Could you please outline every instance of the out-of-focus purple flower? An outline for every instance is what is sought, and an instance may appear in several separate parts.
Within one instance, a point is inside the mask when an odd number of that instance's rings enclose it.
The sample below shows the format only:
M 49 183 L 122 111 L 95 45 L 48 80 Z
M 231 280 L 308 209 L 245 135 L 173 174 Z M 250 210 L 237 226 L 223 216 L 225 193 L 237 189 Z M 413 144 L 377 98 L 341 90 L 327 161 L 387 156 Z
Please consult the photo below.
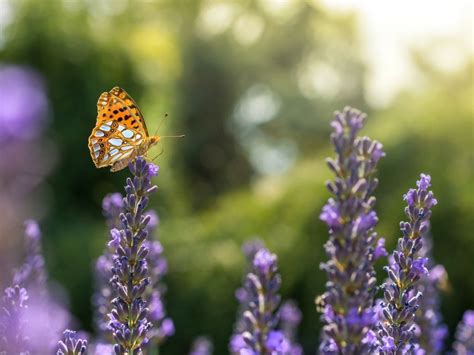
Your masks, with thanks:
M 25 322 L 26 324 L 25 312 L 27 311 L 28 295 L 26 288 L 20 288 L 18 285 L 14 287 L 9 287 L 5 289 L 2 301 L 0 304 L 0 352 L 4 352 L 7 354 L 17 354 L 28 353 L 29 347 L 28 335 L 25 331 Z
M 366 137 L 357 137 L 358 133 L 365 123 L 366 115 L 356 110 L 346 107 L 342 113 L 337 112 L 331 124 L 333 131 L 330 138 L 336 153 L 335 159 L 327 159 L 328 168 L 336 175 L 335 180 L 325 183 L 332 196 L 322 210 L 319 218 L 327 224 L 329 231 L 329 239 L 324 248 L 329 260 L 321 265 L 328 278 L 326 291 L 317 301 L 324 323 L 322 339 L 319 350 L 321 354 L 354 354 L 371 353 L 373 345 L 363 341 L 375 324 L 375 318 L 372 309 L 376 287 L 374 264 L 375 260 L 386 254 L 383 240 L 378 238 L 374 228 L 379 220 L 374 210 L 375 199 L 373 192 L 379 182 L 375 176 L 377 162 L 385 155 L 381 144 Z
M 297 328 L 301 321 L 302 317 L 302 313 L 294 301 L 290 300 L 284 302 L 280 308 L 279 313 L 280 323 L 279 328 L 283 333 L 289 345 L 290 350 L 288 354 L 295 355 L 302 354 L 302 350 L 301 346 L 297 342 L 296 338 Z
M 379 258 L 387 256 L 388 254 L 385 248 L 385 240 L 384 238 L 380 238 L 377 242 L 375 249 L 373 254 L 375 259 L 379 259 Z
M 293 326 L 298 326 L 301 321 L 302 317 L 302 315 L 301 311 L 298 307 L 294 301 L 288 300 L 290 301 L 285 301 L 282 305 L 280 309 L 280 320 L 286 324 Z
M 45 262 L 42 254 L 41 241 L 41 232 L 38 223 L 32 220 L 27 220 L 25 223 L 25 236 L 26 248 L 25 246 L 26 254 L 25 261 L 21 267 L 14 272 L 13 279 L 13 285 L 20 285 L 30 290 L 34 288 L 36 293 L 40 292 L 42 293 L 46 292 L 46 273 L 44 268 Z
M 119 193 L 112 193 L 105 196 L 102 202 L 102 208 L 103 214 L 106 220 L 106 224 L 110 229 L 117 228 L 117 229 L 121 227 L 121 222 L 119 217 L 124 205 L 123 196 Z
M 109 281 L 115 297 L 112 301 L 113 306 L 109 316 L 109 326 L 115 341 L 114 350 L 116 354 L 128 353 L 132 354 L 141 352 L 142 347 L 148 340 L 148 334 L 153 325 L 149 319 L 149 311 L 145 297 L 146 290 L 151 282 L 150 278 L 149 265 L 146 258 L 150 250 L 146 243 L 148 235 L 147 227 L 150 217 L 146 215 L 145 210 L 149 201 L 149 196 L 157 190 L 157 186 L 152 186 L 151 179 L 158 170 L 139 156 L 129 167 L 134 179 L 127 177 L 127 183 L 125 187 L 126 195 L 124 199 L 124 212 L 119 215 L 122 225 L 120 231 L 120 245 L 114 248 L 113 259 L 112 277 Z
M 2 99 L 2 109 L 0 113 L 0 141 L 10 138 L 19 139 L 29 139 L 38 135 L 44 123 L 48 109 L 48 102 L 42 77 L 39 73 L 27 67 L 8 65 L 4 65 L 0 67 L 0 96 Z
M 211 341 L 208 337 L 204 336 L 199 336 L 201 337 L 196 338 L 193 343 L 189 355 L 211 355 L 213 352 L 213 345 Z
M 289 352 L 290 350 L 290 344 L 288 340 L 286 338 L 282 331 L 270 331 L 267 338 L 266 343 L 266 348 L 269 352 L 271 354 L 285 354 Z
M 427 354 L 434 355 L 443 354 L 444 342 L 448 334 L 447 326 L 443 322 L 442 316 L 440 310 L 440 304 L 441 302 L 439 293 L 443 288 L 447 282 L 447 275 L 446 271 L 442 265 L 430 266 L 428 263 L 427 267 L 430 269 L 429 274 L 422 275 L 413 292 L 421 292 L 423 296 L 420 302 L 420 307 L 416 313 L 415 320 L 418 330 L 415 332 L 416 340 L 420 346 L 418 350 L 419 353 L 423 352 Z M 432 242 L 428 232 L 424 239 L 424 243 L 418 254 L 421 257 L 428 257 L 429 261 L 433 262 L 431 252 Z
M 250 263 L 253 261 L 255 255 L 258 251 L 264 247 L 264 242 L 260 239 L 255 239 L 244 243 L 242 247 L 242 250 L 247 259 Z
M 269 252 L 266 248 L 263 247 L 256 252 L 251 264 L 252 270 L 248 273 L 244 282 L 244 288 L 248 296 L 244 303 L 241 304 L 241 320 L 237 323 L 236 332 L 232 338 L 229 347 L 232 353 L 242 354 L 246 353 L 251 354 L 272 353 L 268 346 L 269 334 L 276 330 L 278 320 L 276 315 L 276 311 L 280 301 L 280 297 L 278 291 L 281 284 L 281 279 L 277 269 L 277 259 L 276 255 Z M 276 338 L 272 340 L 271 345 L 276 345 Z M 241 342 L 241 338 L 245 344 L 240 348 Z
M 453 345 L 454 350 L 457 355 L 469 355 L 474 354 L 474 310 L 468 310 L 463 314 L 463 319 L 458 325 L 456 331 L 455 337 L 455 341 Z
M 395 343 L 393 338 L 389 336 L 383 336 L 381 340 L 381 350 L 385 353 L 391 353 L 395 351 L 396 349 Z
M 41 232 L 38 225 L 35 221 L 30 220 L 25 223 L 26 256 L 24 264 L 14 272 L 13 279 L 14 287 L 6 290 L 20 290 L 20 293 L 25 295 L 22 299 L 24 300 L 21 307 L 21 312 L 17 312 L 10 321 L 7 320 L 6 313 L 3 322 L 13 322 L 13 324 L 21 324 L 21 327 L 9 327 L 8 332 L 15 330 L 14 338 L 26 338 L 25 345 L 28 351 L 35 354 L 50 353 L 55 348 L 63 330 L 68 324 L 70 320 L 70 316 L 60 300 L 53 298 L 53 293 L 49 292 L 47 284 L 47 276 L 44 266 L 44 260 L 41 250 Z M 6 342 L 11 342 L 11 336 L 6 336 Z M 8 300 L 12 298 L 8 296 L 5 300 L 8 305 Z M 26 302 L 26 293 L 28 296 L 28 301 Z M 4 309 L 8 310 L 8 306 Z
M 236 354 L 240 354 L 240 351 L 245 348 L 247 346 L 242 335 L 243 334 L 234 334 L 231 338 L 229 345 L 229 349 L 231 353 Z
M 82 339 L 78 338 L 76 332 L 71 330 L 65 330 L 63 334 L 63 339 L 58 342 L 59 348 L 56 355 L 80 355 L 85 353 L 87 349 L 87 340 Z
M 95 355 L 108 355 L 113 354 L 113 345 L 109 344 L 101 343 L 92 344 L 92 345 L 88 347 L 91 348 L 92 346 L 92 354 Z
M 385 269 L 388 275 L 388 281 L 382 285 L 384 296 L 382 316 L 379 321 L 377 335 L 381 346 L 379 350 L 381 354 L 401 353 L 405 351 L 413 352 L 419 348 L 416 337 L 415 317 L 421 303 L 422 291 L 417 288 L 420 279 L 428 274 L 426 266 L 428 259 L 418 254 L 422 247 L 424 237 L 427 232 L 431 215 L 430 208 L 436 204 L 433 193 L 427 190 L 430 186 L 430 176 L 422 174 L 417 184 L 418 189 L 410 189 L 403 199 L 408 203 L 405 212 L 410 221 L 399 223 L 403 236 L 398 240 L 397 247 L 393 254 L 393 260 Z M 386 347 L 387 339 L 393 339 L 393 347 L 390 342 L 390 349 Z

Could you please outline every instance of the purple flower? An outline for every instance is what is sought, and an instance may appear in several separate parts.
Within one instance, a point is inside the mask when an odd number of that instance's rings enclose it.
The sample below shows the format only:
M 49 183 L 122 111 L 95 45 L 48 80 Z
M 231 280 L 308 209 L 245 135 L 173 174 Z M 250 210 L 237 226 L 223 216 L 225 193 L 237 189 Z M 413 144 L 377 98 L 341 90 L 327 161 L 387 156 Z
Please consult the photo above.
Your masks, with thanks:
M 322 212 L 320 215 L 320 219 L 325 222 L 331 228 L 337 228 L 341 226 L 340 217 L 341 219 L 340 213 L 335 205 L 335 203 L 333 199 L 329 199 L 328 204 L 326 204 L 323 208 Z
M 417 182 L 418 190 L 410 189 L 404 198 L 407 203 L 405 211 L 409 221 L 400 223 L 402 236 L 398 241 L 396 250 L 393 254 L 393 260 L 385 269 L 388 275 L 388 280 L 382 287 L 384 294 L 382 317 L 379 321 L 377 335 L 381 346 L 380 350 L 381 354 L 389 354 L 402 352 L 408 349 L 412 352 L 419 348 L 416 337 L 415 317 L 421 303 L 422 291 L 418 288 L 421 278 L 427 276 L 428 272 L 426 266 L 429 259 L 418 254 L 423 245 L 423 240 L 428 229 L 431 212 L 430 208 L 435 204 L 432 192 L 426 190 L 430 185 L 430 176 L 421 174 L 421 179 Z M 386 344 L 386 339 L 393 339 L 393 349 L 387 349 Z
M 346 317 L 346 321 L 349 327 L 350 326 L 354 326 L 360 328 L 368 327 L 372 325 L 374 323 L 374 319 L 375 315 L 373 310 L 366 310 L 360 313 L 356 308 L 351 308 L 348 313 Z
M 113 247 L 113 259 L 112 276 L 110 280 L 111 288 L 115 297 L 112 301 L 112 308 L 109 314 L 109 326 L 115 341 L 114 350 L 115 354 L 130 353 L 137 353 L 141 351 L 142 347 L 147 341 L 149 332 L 153 325 L 149 319 L 149 310 L 146 299 L 146 291 L 151 281 L 150 277 L 149 264 L 146 258 L 150 251 L 146 243 L 148 235 L 147 226 L 151 218 L 145 214 L 145 209 L 148 205 L 149 197 L 158 188 L 151 185 L 151 178 L 158 170 L 153 166 L 151 167 L 139 156 L 129 167 L 134 179 L 127 178 L 127 183 L 125 187 L 126 195 L 124 199 L 124 209 L 120 216 L 122 225 L 120 231 L 120 244 Z
M 87 349 L 87 340 L 82 339 L 78 339 L 75 331 L 65 330 L 63 334 L 63 340 L 59 340 L 59 348 L 56 355 L 79 355 L 84 354 Z
M 290 349 L 290 345 L 283 332 L 279 331 L 270 331 L 267 338 L 266 343 L 266 349 L 271 353 L 282 354 L 287 353 Z
M 297 342 L 296 338 L 297 328 L 301 321 L 302 317 L 302 313 L 294 301 L 288 300 L 283 303 L 279 310 L 280 322 L 279 328 L 283 333 L 288 344 L 290 349 L 289 353 L 292 355 L 302 354 L 302 350 L 301 346 Z
M 388 254 L 385 248 L 385 240 L 384 238 L 380 238 L 377 242 L 375 249 L 373 254 L 375 259 L 379 259 L 379 258 L 387 256 Z
M 113 346 L 110 344 L 101 343 L 97 343 L 92 345 L 93 349 L 92 354 L 95 355 L 108 355 L 113 354 Z
M 152 163 L 149 163 L 148 166 L 148 174 L 150 178 L 158 175 L 159 167 L 156 165 Z
M 329 260 L 320 266 L 326 272 L 328 279 L 326 292 L 317 299 L 318 307 L 323 313 L 321 318 L 325 324 L 323 328 L 322 341 L 319 349 L 321 354 L 345 354 L 370 353 L 373 345 L 362 341 L 373 327 L 375 322 L 372 308 L 376 286 L 374 262 L 386 253 L 383 244 L 383 240 L 379 241 L 374 228 L 379 220 L 373 208 L 376 202 L 373 193 L 379 181 L 375 176 L 377 162 L 385 155 L 381 144 L 366 137 L 357 137 L 358 133 L 365 123 L 366 116 L 357 110 L 346 107 L 342 113 L 337 111 L 331 125 L 333 129 L 331 141 L 335 148 L 336 158 L 327 160 L 328 167 L 336 176 L 334 180 L 326 183 L 328 189 L 333 195 L 323 208 L 319 218 L 328 225 L 329 239 L 324 248 Z
M 58 339 L 70 320 L 70 315 L 60 302 L 51 295 L 47 286 L 47 276 L 44 266 L 44 260 L 41 249 L 41 231 L 36 221 L 28 220 L 25 224 L 25 232 L 26 252 L 25 261 L 22 266 L 15 271 L 13 277 L 13 286 L 5 289 L 4 305 L 0 307 L 4 312 L 0 317 L 0 328 L 4 328 L 5 332 L 0 329 L 0 334 L 7 334 L 3 339 L 5 344 L 0 346 L 0 353 L 4 347 L 18 349 L 18 353 L 25 351 L 32 353 L 49 353 L 56 347 Z M 23 338 L 20 348 L 17 342 Z
M 31 291 L 33 287 L 36 293 L 46 293 L 46 280 L 47 278 L 44 266 L 45 264 L 41 246 L 41 232 L 38 223 L 32 220 L 27 220 L 25 223 L 25 232 L 26 256 L 25 261 L 21 267 L 14 272 L 13 279 L 13 284 L 22 286 Z
M 244 243 L 242 247 L 242 250 L 244 254 L 249 262 L 252 262 L 256 253 L 265 246 L 262 240 L 258 239 L 254 239 Z
M 453 347 L 457 355 L 458 354 L 465 354 L 467 355 L 474 354 L 474 310 L 468 310 L 463 314 L 463 319 L 458 325 L 456 331 L 455 337 L 455 341 Z
M 36 137 L 40 132 L 45 120 L 48 109 L 48 103 L 42 78 L 38 72 L 26 67 L 8 65 L 6 66 L 0 66 L 0 96 L 2 99 L 2 109 L 0 113 L 0 141 L 9 138 L 30 139 Z
M 390 353 L 395 351 L 396 349 L 395 343 L 393 338 L 389 336 L 383 336 L 381 340 L 381 350 L 386 353 Z
M 136 344 L 131 345 L 137 350 L 143 347 L 159 345 L 168 337 L 174 334 L 174 325 L 171 319 L 166 317 L 166 313 L 162 298 L 167 289 L 161 281 L 167 270 L 167 262 L 163 255 L 163 248 L 160 242 L 151 240 L 149 236 L 154 233 L 159 221 L 158 217 L 154 211 L 144 211 L 148 201 L 148 196 L 156 190 L 156 186 L 151 186 L 151 178 L 157 174 L 159 168 L 152 164 L 146 164 L 142 158 L 138 158 L 129 168 L 134 176 L 133 180 L 127 178 L 126 195 L 124 199 L 120 193 L 109 194 L 105 197 L 102 204 L 103 212 L 110 230 L 110 240 L 103 255 L 98 258 L 96 265 L 96 292 L 93 299 L 96 311 L 95 321 L 97 330 L 101 339 L 107 339 L 107 333 L 112 329 L 113 335 L 118 343 L 115 347 L 116 351 L 122 351 L 124 340 L 117 340 L 130 330 L 121 314 L 128 309 L 132 309 L 140 318 L 136 325 L 137 330 Z M 130 287 L 124 284 L 119 275 L 130 267 L 127 253 L 138 259 L 134 269 L 140 273 L 137 279 L 139 286 Z M 127 294 L 135 294 L 134 300 L 126 303 Z
M 412 270 L 416 276 L 420 277 L 424 275 L 428 275 L 429 273 L 427 268 L 426 267 L 427 261 L 428 263 L 428 258 L 417 258 L 419 259 L 415 259 L 412 264 Z
M 241 354 L 249 354 L 272 353 L 268 346 L 269 335 L 275 330 L 278 322 L 277 313 L 277 308 L 280 302 L 280 297 L 278 291 L 281 284 L 281 278 L 278 273 L 277 264 L 277 257 L 264 247 L 263 247 L 256 252 L 251 264 L 252 268 L 246 276 L 244 283 L 244 288 L 247 295 L 246 299 L 241 303 L 240 318 L 237 323 L 235 333 L 231 339 L 229 347 L 232 353 Z M 275 337 L 270 344 L 274 346 L 277 342 Z M 242 339 L 244 344 L 240 343 Z
M 121 222 L 119 216 L 124 206 L 123 196 L 119 193 L 112 193 L 105 196 L 102 202 L 102 206 L 103 214 L 106 219 L 107 226 L 111 229 L 114 228 L 120 228 Z
M 247 346 L 242 335 L 240 334 L 234 334 L 231 338 L 229 345 L 229 349 L 231 353 L 235 353 L 239 354 L 241 350 L 245 348 Z
M 423 296 L 420 302 L 420 307 L 416 313 L 415 320 L 417 331 L 415 332 L 416 340 L 420 346 L 418 352 L 424 351 L 427 354 L 437 355 L 443 353 L 444 342 L 448 334 L 447 326 L 443 322 L 442 316 L 440 310 L 440 304 L 441 302 L 439 293 L 445 285 L 447 278 L 446 271 L 442 265 L 436 265 L 432 267 L 428 264 L 429 273 L 421 276 L 413 292 L 421 292 Z M 421 257 L 428 257 L 429 261 L 432 261 L 431 250 L 431 240 L 428 233 L 424 238 L 424 243 L 418 254 Z
M 208 337 L 203 336 L 199 336 L 201 337 L 196 338 L 193 344 L 190 352 L 189 355 L 211 355 L 213 351 L 213 345 L 211 341 Z
M 255 255 L 253 262 L 254 267 L 258 272 L 262 274 L 266 274 L 270 272 L 270 270 L 274 269 L 275 268 L 276 260 L 276 255 L 271 253 L 266 249 L 262 247 Z
M 294 301 L 287 301 L 282 304 L 282 305 L 280 309 L 280 321 L 293 326 L 298 326 L 301 321 L 302 318 L 302 314 L 300 309 L 299 309 Z
M 25 314 L 27 310 L 28 296 L 27 290 L 25 288 L 21 288 L 18 286 L 6 288 L 4 294 L 0 307 L 0 352 L 4 351 L 8 354 L 15 354 L 28 353 L 29 349 L 28 335 L 25 331 L 26 319 Z

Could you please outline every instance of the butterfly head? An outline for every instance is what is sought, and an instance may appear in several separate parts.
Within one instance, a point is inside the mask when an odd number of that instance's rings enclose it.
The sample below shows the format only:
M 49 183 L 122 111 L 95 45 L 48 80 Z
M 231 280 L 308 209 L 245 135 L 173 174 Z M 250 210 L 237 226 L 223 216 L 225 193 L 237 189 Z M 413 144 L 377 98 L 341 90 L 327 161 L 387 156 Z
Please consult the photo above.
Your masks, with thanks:
M 157 144 L 159 141 L 161 137 L 156 135 L 157 136 L 152 136 L 148 138 L 148 142 L 149 146 L 147 147 L 151 147 Z

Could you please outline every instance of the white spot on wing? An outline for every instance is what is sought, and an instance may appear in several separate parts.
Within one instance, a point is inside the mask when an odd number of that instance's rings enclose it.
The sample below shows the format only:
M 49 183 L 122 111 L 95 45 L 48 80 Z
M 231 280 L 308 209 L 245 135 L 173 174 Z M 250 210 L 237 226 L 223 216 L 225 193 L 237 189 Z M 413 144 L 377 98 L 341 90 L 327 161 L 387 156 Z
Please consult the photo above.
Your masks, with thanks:
M 119 160 L 119 159 L 122 155 L 123 154 L 118 154 L 116 155 L 115 155 L 111 157 L 111 161 L 113 161 L 113 162 L 117 160 Z
M 115 148 L 111 150 L 110 153 L 111 156 L 116 154 L 120 151 L 119 150 Z
M 137 140 L 141 138 L 141 135 L 139 134 L 137 134 L 136 137 Z
M 99 151 L 98 150 L 94 152 L 94 155 L 96 159 L 97 159 L 99 155 Z
M 106 125 L 111 126 L 113 121 L 108 121 L 107 123 L 106 121 Z
M 101 124 L 100 129 L 104 131 L 109 131 L 111 129 L 110 126 L 109 126 L 105 124 L 103 125 L 102 126 Z
M 108 158 L 108 154 L 105 154 L 103 158 L 102 157 L 102 161 L 106 161 Z
M 123 146 L 122 145 L 121 150 L 128 150 L 133 149 L 133 146 L 127 145 L 129 146 Z
M 98 142 L 98 140 L 93 138 L 92 140 L 91 138 L 91 142 L 94 144 Z
M 123 158 L 127 157 L 131 155 L 132 151 L 128 151 L 124 153 L 123 154 Z
M 100 137 L 104 136 L 104 132 L 103 132 L 99 130 L 97 130 L 94 135 L 96 137 Z
M 119 125 L 118 130 L 119 131 L 121 132 L 122 131 L 125 129 L 125 126 L 121 125 Z
M 95 151 L 101 150 L 100 149 L 100 145 L 98 144 L 94 144 L 93 148 L 94 150 Z
M 109 143 L 115 146 L 120 146 L 123 142 L 123 140 L 118 138 L 111 138 L 113 139 L 109 139 Z
M 128 130 L 124 130 L 122 133 L 123 136 L 127 138 L 129 138 L 133 137 L 134 134 L 133 131 L 126 129 Z

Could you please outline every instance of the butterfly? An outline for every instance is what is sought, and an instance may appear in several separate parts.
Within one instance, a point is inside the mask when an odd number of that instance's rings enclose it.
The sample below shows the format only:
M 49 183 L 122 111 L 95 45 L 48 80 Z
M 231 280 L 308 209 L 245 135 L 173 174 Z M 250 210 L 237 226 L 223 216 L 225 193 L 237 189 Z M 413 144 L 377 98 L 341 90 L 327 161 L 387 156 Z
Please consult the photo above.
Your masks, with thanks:
M 102 93 L 99 98 L 97 104 L 97 110 L 98 112 L 96 125 L 89 137 L 88 144 L 93 162 L 97 168 L 111 166 L 111 171 L 114 172 L 121 170 L 128 166 L 137 156 L 146 154 L 149 149 L 159 141 L 161 137 L 157 135 L 150 136 L 147 129 L 144 119 L 135 101 L 122 89 L 118 87 L 114 87 L 111 91 Z

